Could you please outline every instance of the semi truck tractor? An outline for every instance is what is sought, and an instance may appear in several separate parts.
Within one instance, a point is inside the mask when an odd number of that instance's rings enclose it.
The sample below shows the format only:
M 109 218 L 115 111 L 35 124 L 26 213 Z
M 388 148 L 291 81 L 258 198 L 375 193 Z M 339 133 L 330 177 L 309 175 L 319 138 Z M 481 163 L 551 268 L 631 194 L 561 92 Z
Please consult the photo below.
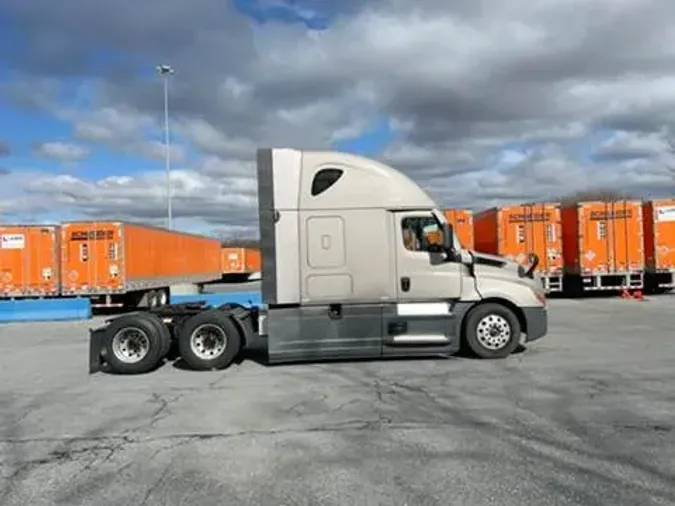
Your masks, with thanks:
M 269 364 L 352 358 L 450 356 L 463 349 L 480 358 L 505 358 L 520 345 L 534 341 L 547 334 L 547 303 L 542 281 L 536 271 L 538 257 L 532 253 L 524 263 L 463 249 L 441 207 L 404 173 L 370 158 L 334 151 L 314 151 L 269 147 L 257 150 L 258 208 L 262 261 L 261 304 L 258 308 L 229 303 L 214 308 L 202 302 L 157 307 L 109 319 L 104 326 L 90 330 L 90 373 L 102 370 L 114 373 L 146 373 L 162 362 L 174 340 L 182 359 L 194 370 L 226 369 L 246 349 L 264 349 Z

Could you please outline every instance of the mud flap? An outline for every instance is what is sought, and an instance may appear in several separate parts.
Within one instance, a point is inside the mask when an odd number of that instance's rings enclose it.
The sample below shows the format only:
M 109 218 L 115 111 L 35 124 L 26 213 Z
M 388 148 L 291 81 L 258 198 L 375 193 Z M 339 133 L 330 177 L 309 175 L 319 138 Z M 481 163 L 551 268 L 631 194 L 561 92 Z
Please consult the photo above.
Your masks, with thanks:
M 96 329 L 90 329 L 89 362 L 89 374 L 93 374 L 102 370 L 104 362 L 102 354 L 104 348 L 106 333 L 106 327 L 101 327 Z

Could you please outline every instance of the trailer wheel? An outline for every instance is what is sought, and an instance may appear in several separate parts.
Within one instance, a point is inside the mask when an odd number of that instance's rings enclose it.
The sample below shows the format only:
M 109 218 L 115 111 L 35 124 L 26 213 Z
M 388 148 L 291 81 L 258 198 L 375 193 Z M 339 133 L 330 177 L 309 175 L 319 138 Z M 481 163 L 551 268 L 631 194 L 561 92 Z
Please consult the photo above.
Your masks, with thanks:
M 181 328 L 178 339 L 179 343 L 180 355 L 190 367 L 196 370 L 202 370 L 223 369 L 229 366 L 240 351 L 242 338 L 237 328 L 227 314 L 217 309 L 213 309 L 199 313 L 189 318 Z
M 520 325 L 517 317 L 510 309 L 503 305 L 495 303 L 485 303 L 477 306 L 470 312 L 466 319 L 464 336 L 469 349 L 480 358 L 492 359 L 508 357 L 517 347 L 520 340 Z
M 113 372 L 120 374 L 139 374 L 147 372 L 154 368 L 162 358 L 163 344 L 162 336 L 157 327 L 146 315 L 136 314 L 130 314 L 119 317 L 112 321 L 107 329 L 104 348 L 105 352 L 105 359 Z
M 168 353 L 171 346 L 171 333 L 168 328 L 163 322 L 159 316 L 153 313 L 146 312 L 137 313 L 138 315 L 148 319 L 154 326 L 160 337 L 162 349 L 161 350 L 159 360 L 163 359 Z

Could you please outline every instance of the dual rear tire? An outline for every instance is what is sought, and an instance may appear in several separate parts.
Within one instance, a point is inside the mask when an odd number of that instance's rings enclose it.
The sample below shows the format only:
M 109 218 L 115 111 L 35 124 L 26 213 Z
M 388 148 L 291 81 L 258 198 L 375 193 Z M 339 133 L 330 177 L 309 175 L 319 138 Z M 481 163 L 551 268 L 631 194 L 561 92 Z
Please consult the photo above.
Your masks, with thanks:
M 136 374 L 148 372 L 156 367 L 168 353 L 171 342 L 171 334 L 159 317 L 151 313 L 138 312 L 122 316 L 112 321 L 107 329 L 104 347 L 105 360 L 113 371 L 119 374 Z
M 104 350 L 105 359 L 112 372 L 119 374 L 140 374 L 149 372 L 158 366 L 166 356 L 171 346 L 171 333 L 160 317 L 152 313 L 139 312 L 122 316 L 112 321 L 106 331 Z M 177 330 L 177 338 L 181 356 L 190 368 L 197 370 L 223 369 L 231 364 L 238 354 L 241 348 L 242 337 L 237 327 L 228 315 L 218 310 L 208 310 L 189 317 Z
M 213 309 L 196 314 L 189 318 L 184 324 L 179 333 L 178 342 L 181 357 L 192 369 L 201 370 L 223 369 L 230 365 L 241 349 L 242 339 L 240 332 L 230 317 L 218 309 Z

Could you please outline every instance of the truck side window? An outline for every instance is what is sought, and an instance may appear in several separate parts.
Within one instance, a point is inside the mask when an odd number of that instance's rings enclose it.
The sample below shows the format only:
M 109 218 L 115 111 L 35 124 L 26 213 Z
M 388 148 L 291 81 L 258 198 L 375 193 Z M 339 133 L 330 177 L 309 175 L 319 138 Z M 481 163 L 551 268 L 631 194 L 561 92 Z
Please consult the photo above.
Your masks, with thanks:
M 428 226 L 436 226 L 435 220 L 431 217 L 423 216 L 419 217 L 411 217 L 403 218 L 401 223 L 402 229 L 402 235 L 404 247 L 408 250 L 413 251 L 422 251 L 426 252 L 428 249 L 428 241 L 423 229 Z
M 343 170 L 332 168 L 318 170 L 313 179 L 311 189 L 311 195 L 316 196 L 324 192 L 338 181 L 343 174 Z

